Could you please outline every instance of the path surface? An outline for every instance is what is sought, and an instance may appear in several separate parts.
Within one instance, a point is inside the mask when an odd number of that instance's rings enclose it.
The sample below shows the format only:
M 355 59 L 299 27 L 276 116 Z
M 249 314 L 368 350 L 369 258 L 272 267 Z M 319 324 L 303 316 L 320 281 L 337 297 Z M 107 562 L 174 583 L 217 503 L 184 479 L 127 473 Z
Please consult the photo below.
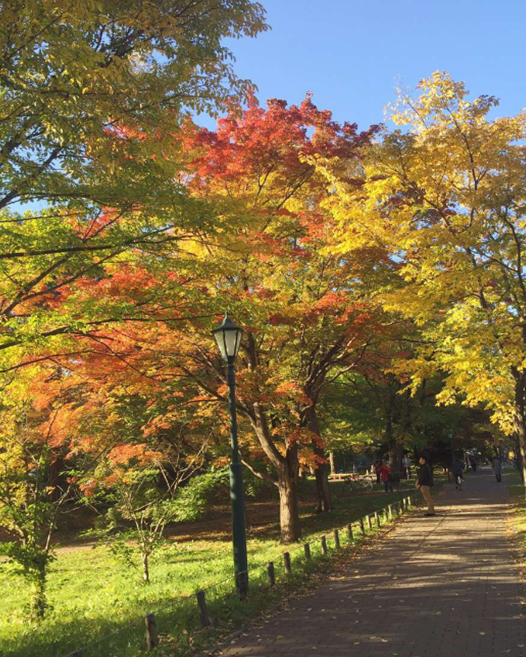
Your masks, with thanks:
M 220 654 L 230 657 L 300 657 L 305 654 L 320 657 L 484 657 L 495 656 L 526 657 L 526 608 L 523 604 L 525 591 L 506 530 L 507 491 L 505 484 L 498 485 L 490 469 L 470 475 L 462 492 L 457 492 L 449 485 L 437 502 L 438 517 L 425 519 L 419 511 L 395 528 L 379 546 L 355 560 L 341 578 L 328 582 L 306 598 L 294 601 L 291 608 L 240 638 Z

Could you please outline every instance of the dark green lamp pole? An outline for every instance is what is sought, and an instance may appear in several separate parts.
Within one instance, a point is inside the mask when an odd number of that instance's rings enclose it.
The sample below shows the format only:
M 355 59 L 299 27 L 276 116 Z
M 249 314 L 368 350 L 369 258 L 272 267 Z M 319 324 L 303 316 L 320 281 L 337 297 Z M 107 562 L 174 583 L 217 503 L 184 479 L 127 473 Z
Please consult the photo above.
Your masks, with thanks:
M 216 328 L 212 332 L 217 342 L 221 355 L 227 364 L 227 381 L 229 393 L 229 402 L 231 422 L 231 446 L 230 483 L 232 506 L 233 545 L 236 585 L 242 600 L 246 597 L 248 589 L 248 571 L 245 520 L 245 512 L 243 478 L 238 446 L 236 407 L 235 394 L 235 373 L 234 364 L 239 348 L 243 331 L 232 322 L 227 313 L 222 323 Z

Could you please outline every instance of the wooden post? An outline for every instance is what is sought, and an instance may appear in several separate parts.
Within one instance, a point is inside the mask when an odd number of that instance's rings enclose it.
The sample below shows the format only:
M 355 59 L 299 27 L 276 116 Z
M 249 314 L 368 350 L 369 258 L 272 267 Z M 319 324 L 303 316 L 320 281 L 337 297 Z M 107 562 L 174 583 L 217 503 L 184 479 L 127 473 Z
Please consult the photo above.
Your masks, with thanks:
M 212 621 L 209 614 L 206 601 L 206 595 L 204 590 L 197 590 L 196 595 L 199 611 L 200 620 L 203 627 L 207 627 L 212 625 Z
M 364 520 L 362 517 L 359 522 L 360 524 L 360 528 L 362 535 L 365 535 L 366 533 L 364 522 Z
M 392 519 L 393 517 L 393 510 L 392 505 L 388 505 L 387 510 L 387 517 Z
M 326 556 L 327 554 L 327 541 L 325 536 L 322 536 L 321 539 L 321 550 L 323 555 Z
M 367 516 L 368 526 L 371 531 L 373 528 L 372 520 L 372 516 L 370 515 Z
M 275 585 L 275 573 L 274 562 L 270 561 L 267 566 L 267 570 L 269 581 L 269 583 L 271 587 Z
M 381 527 L 380 515 L 378 511 L 376 511 L 375 514 L 375 518 L 378 529 L 379 528 Z
M 333 533 L 334 534 L 334 538 L 335 548 L 338 549 L 340 548 L 340 543 L 339 532 L 336 528 Z
M 353 532 L 352 525 L 350 522 L 347 526 L 347 532 L 349 541 L 353 541 Z
M 284 567 L 287 574 L 289 576 L 292 572 L 290 554 L 289 552 L 284 552 L 283 555 Z
M 145 616 L 146 638 L 146 648 L 147 652 L 151 652 L 159 643 L 158 638 L 155 615 L 153 614 L 149 614 Z
M 305 558 L 308 560 L 312 559 L 311 558 L 311 554 L 310 545 L 307 543 L 305 543 L 304 546 L 304 550 Z

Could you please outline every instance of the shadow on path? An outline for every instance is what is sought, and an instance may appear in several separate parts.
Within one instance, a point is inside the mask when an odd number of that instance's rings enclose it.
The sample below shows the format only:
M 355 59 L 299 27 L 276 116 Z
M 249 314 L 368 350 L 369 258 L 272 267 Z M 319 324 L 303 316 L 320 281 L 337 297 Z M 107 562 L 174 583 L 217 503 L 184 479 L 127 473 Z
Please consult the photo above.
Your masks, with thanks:
M 509 505 L 506 485 L 497 483 L 490 470 L 484 470 L 468 478 L 465 490 L 457 493 L 451 485 L 438 500 L 436 518 L 425 518 L 418 512 L 394 529 L 378 547 L 354 561 L 343 575 L 335 577 L 308 597 L 294 602 L 292 608 L 251 631 L 221 654 L 230 657 L 288 657 L 314 654 L 320 657 L 476 657 L 503 656 L 526 657 L 525 591 L 506 531 L 506 515 Z

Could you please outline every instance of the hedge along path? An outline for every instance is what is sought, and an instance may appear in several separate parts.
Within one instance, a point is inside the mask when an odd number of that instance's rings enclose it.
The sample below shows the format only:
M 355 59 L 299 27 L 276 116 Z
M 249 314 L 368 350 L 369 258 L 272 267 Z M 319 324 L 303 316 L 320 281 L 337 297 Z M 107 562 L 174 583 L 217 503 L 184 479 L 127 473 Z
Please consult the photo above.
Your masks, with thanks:
M 506 487 L 497 483 L 491 471 L 483 471 L 469 477 L 469 488 L 458 493 L 451 484 L 440 498 L 436 517 L 424 517 L 423 512 L 409 515 L 406 522 L 395 525 L 383 541 L 376 544 L 373 549 L 362 552 L 336 575 L 307 597 L 295 600 L 289 609 L 239 638 L 236 643 L 224 649 L 223 657 L 287 657 L 314 654 L 318 657 L 388 657 L 393 654 L 402 657 L 507 657 L 526 657 L 526 624 L 524 618 L 526 587 L 521 578 L 521 566 L 514 558 L 513 544 L 506 533 L 506 516 L 511 504 Z
M 304 569 L 314 566 L 318 558 L 330 558 L 332 552 L 349 545 L 363 542 L 370 535 L 376 534 L 380 524 L 373 526 L 372 521 L 379 518 L 378 512 L 374 512 L 338 529 L 333 529 L 331 535 L 319 533 L 310 538 L 310 542 L 283 552 L 280 560 L 270 561 L 267 566 L 248 571 L 252 579 L 260 577 L 265 573 L 267 585 L 274 590 L 277 582 L 287 583 L 295 573 L 294 564 L 298 564 L 299 558 L 294 561 L 292 557 L 302 551 Z M 203 628 L 212 628 L 221 624 L 221 618 L 214 618 L 209 609 L 209 595 L 214 593 L 218 596 L 234 595 L 234 579 L 230 578 L 206 588 L 196 591 L 194 595 L 182 597 L 170 603 L 172 607 L 179 605 L 184 605 L 186 613 L 195 605 L 194 614 Z M 161 635 L 170 631 L 171 627 L 162 627 L 158 621 L 158 616 L 166 609 L 156 612 L 146 613 L 144 617 L 144 655 L 162 645 Z M 137 623 L 133 622 L 117 630 L 67 654 L 63 657 L 87 657 L 92 654 L 94 649 L 102 650 L 105 643 L 114 638 L 128 633 L 137 628 Z M 414 505 L 418 496 L 413 490 L 404 499 L 406 509 Z M 109 645 L 106 657 L 115 655 L 126 657 L 120 645 L 115 654 Z M 388 507 L 380 511 L 387 519 Z M 364 519 L 368 520 L 368 530 L 365 529 Z M 358 536 L 354 530 L 359 527 L 361 532 Z M 275 570 L 279 569 L 283 572 L 279 576 Z M 346 537 L 345 541 L 341 541 L 340 534 Z M 315 551 L 316 557 L 312 558 Z

